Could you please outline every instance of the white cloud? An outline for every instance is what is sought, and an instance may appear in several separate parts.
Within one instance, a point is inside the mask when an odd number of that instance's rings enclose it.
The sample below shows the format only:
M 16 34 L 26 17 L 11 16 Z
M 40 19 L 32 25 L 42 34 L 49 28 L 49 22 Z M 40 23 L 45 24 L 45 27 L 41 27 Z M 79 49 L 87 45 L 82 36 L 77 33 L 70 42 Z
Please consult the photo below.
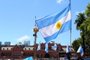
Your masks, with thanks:
M 18 40 L 23 42 L 24 41 L 30 40 L 30 36 L 26 35 L 19 37 Z
M 77 11 L 76 14 L 77 16 L 79 13 L 83 13 L 85 11 L 83 10 L 81 11 Z
M 76 16 L 77 15 L 82 12 L 76 12 Z
M 61 3 L 63 1 L 61 0 L 55 0 L 58 2 L 56 3 Z

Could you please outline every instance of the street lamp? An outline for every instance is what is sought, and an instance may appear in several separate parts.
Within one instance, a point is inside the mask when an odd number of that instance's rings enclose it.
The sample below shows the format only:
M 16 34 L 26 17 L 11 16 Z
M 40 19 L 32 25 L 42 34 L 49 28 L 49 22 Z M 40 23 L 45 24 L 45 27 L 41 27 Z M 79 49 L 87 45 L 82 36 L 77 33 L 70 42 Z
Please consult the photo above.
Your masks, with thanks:
M 35 38 L 34 45 L 36 45 L 36 43 L 37 33 L 39 30 L 35 24 L 35 26 L 33 30 L 34 34 L 33 35 Z
M 34 58 L 36 58 L 36 45 L 37 33 L 39 30 L 35 24 L 35 27 L 33 29 L 34 34 L 33 35 L 35 40 L 34 41 L 34 52 L 35 50 L 34 54 Z

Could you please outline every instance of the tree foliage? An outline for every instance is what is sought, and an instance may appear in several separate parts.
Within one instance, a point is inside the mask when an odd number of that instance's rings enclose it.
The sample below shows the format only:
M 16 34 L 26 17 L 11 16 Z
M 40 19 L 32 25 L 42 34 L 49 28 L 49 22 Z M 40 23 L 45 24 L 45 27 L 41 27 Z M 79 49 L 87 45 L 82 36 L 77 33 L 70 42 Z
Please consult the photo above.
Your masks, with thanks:
M 90 3 L 89 3 L 86 10 L 85 11 L 86 16 L 89 17 L 90 17 Z
M 82 38 L 79 38 L 75 40 L 74 41 L 72 44 L 73 47 L 76 52 L 81 44 L 82 44 L 81 39 Z
M 76 19 L 75 22 L 77 30 L 80 30 L 80 35 L 81 37 L 75 40 L 72 44 L 74 49 L 77 50 L 78 47 L 83 44 L 83 38 L 85 42 L 85 48 L 86 46 L 85 51 L 88 52 L 88 50 L 90 54 L 90 5 L 89 3 L 85 11 L 86 12 L 80 13 L 78 14 Z M 77 45 L 77 46 L 76 47 L 76 45 Z
M 80 25 L 81 27 L 81 24 L 85 21 L 85 17 L 84 13 L 79 13 L 79 15 L 77 15 L 77 19 L 75 21 L 77 30 L 81 30 Z

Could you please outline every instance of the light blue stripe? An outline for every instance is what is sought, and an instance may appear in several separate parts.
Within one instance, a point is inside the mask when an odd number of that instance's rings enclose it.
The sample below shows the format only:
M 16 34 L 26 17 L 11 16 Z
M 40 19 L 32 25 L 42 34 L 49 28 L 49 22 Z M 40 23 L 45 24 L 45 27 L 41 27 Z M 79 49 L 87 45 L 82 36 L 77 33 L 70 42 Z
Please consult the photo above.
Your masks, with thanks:
M 56 33 L 52 35 L 45 38 L 44 38 L 47 44 L 50 40 L 51 40 L 56 38 L 59 32 L 56 32 Z
M 60 17 L 64 12 L 66 15 L 69 10 L 69 6 L 67 7 L 59 13 L 53 16 L 46 17 L 35 21 L 39 29 L 43 28 L 44 27 L 48 26 L 57 22 L 60 18 Z
M 28 57 L 23 60 L 33 60 L 33 57 Z
M 64 23 L 62 27 L 59 31 L 52 35 L 45 38 L 44 38 L 46 42 L 46 43 L 53 39 L 55 39 L 58 35 L 59 34 L 67 31 L 71 29 L 70 25 L 71 27 L 71 20 L 67 21 L 69 22 Z

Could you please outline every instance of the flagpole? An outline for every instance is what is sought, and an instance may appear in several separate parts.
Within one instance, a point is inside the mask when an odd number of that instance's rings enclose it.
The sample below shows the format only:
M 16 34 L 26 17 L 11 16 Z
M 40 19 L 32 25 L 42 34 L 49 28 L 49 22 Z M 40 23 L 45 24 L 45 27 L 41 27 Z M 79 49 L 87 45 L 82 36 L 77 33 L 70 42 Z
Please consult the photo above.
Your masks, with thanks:
M 72 21 L 71 19 L 70 31 L 70 46 L 72 46 L 72 43 L 71 45 L 72 41 Z M 69 8 L 71 11 L 71 0 L 69 0 L 70 8 Z M 71 18 L 72 20 L 72 16 L 71 14 Z
M 34 52 L 35 50 L 34 55 L 34 60 L 36 59 L 36 45 L 37 33 L 39 30 L 36 25 L 35 23 L 35 27 L 33 29 L 34 35 L 33 33 L 34 39 Z M 36 17 L 35 15 L 35 19 L 36 21 Z

